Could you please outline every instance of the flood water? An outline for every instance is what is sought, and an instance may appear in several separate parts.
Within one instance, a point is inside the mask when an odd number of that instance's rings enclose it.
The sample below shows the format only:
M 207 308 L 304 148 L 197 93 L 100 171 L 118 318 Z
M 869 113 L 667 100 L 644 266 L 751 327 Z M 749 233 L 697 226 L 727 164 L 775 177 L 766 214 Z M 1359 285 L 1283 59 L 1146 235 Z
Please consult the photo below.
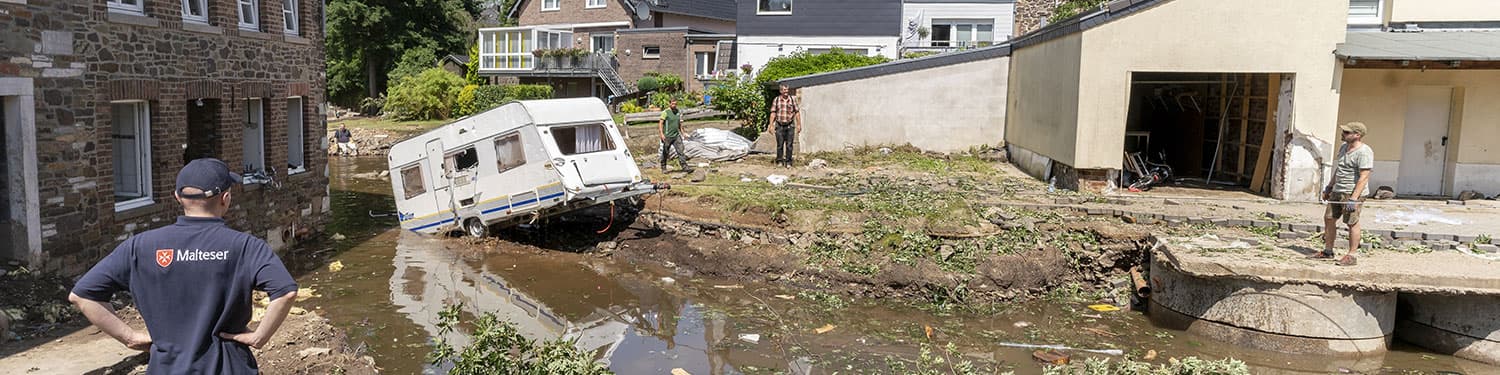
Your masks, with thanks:
M 519 331 L 532 339 L 577 338 L 579 347 L 593 353 L 619 374 L 664 374 L 678 367 L 692 374 L 791 373 L 800 374 L 893 373 L 891 363 L 916 361 L 922 343 L 940 346 L 953 343 L 964 358 L 1023 374 L 1040 373 L 1041 367 L 1031 359 L 1031 349 L 1002 348 L 998 343 L 1059 344 L 1090 349 L 1120 349 L 1139 358 L 1149 350 L 1158 352 L 1157 363 L 1181 357 L 1236 358 L 1251 363 L 1254 373 L 1396 373 L 1500 373 L 1500 369 L 1399 344 L 1387 355 L 1355 360 L 1337 360 L 1252 351 L 1226 346 L 1188 333 L 1154 328 L 1141 312 L 1094 312 L 1080 303 L 1038 301 L 1011 306 L 993 314 L 939 313 L 905 302 L 862 299 L 772 285 L 693 277 L 659 264 L 635 264 L 573 252 L 521 243 L 426 236 L 397 229 L 393 217 L 371 217 L 370 213 L 393 210 L 388 183 L 376 175 L 385 165 L 380 157 L 330 160 L 335 216 L 327 231 L 345 238 L 309 245 L 301 254 L 321 253 L 327 258 L 289 261 L 304 270 L 299 283 L 321 295 L 301 304 L 319 312 L 348 333 L 351 345 L 364 348 L 386 373 L 405 374 L 437 371 L 424 360 L 437 331 L 438 312 L 448 305 L 462 303 L 467 316 L 490 312 L 516 325 Z M 651 244 L 673 243 L 673 238 L 636 224 L 625 232 L 660 237 Z M 335 273 L 320 264 L 338 260 L 344 268 Z M 465 339 L 461 333 L 448 338 L 462 345 Z M 621 246 L 645 243 L 623 240 Z M 822 334 L 814 330 L 834 326 Z

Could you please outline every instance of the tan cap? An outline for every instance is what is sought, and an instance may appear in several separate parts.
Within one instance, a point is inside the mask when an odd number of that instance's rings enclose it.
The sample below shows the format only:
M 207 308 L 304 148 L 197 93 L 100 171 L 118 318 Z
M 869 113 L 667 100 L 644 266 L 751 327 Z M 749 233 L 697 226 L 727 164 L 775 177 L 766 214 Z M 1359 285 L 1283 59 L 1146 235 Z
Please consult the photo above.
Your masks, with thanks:
M 1361 122 L 1350 122 L 1338 126 L 1341 132 L 1352 132 L 1357 133 L 1362 136 L 1365 136 L 1367 133 L 1367 126 Z

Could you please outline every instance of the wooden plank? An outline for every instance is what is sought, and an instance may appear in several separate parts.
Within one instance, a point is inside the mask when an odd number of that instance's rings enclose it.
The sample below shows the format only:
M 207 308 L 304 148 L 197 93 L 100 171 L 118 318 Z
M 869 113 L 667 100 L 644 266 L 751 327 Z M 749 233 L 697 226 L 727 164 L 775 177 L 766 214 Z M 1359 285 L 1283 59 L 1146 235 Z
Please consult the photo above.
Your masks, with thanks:
M 1273 151 L 1276 128 L 1276 121 L 1279 103 L 1280 83 L 1280 74 L 1269 74 L 1269 81 L 1267 113 L 1262 141 L 1258 149 L 1258 158 L 1251 181 L 1251 190 L 1257 193 L 1264 193 L 1270 161 L 1270 157 Z
M 1253 90 L 1252 74 L 1244 74 L 1243 76 L 1245 83 L 1245 95 L 1242 96 L 1241 100 L 1240 133 L 1238 140 L 1240 147 L 1237 147 L 1237 154 L 1238 162 L 1236 166 L 1236 172 L 1237 180 L 1243 179 L 1245 172 L 1245 168 L 1246 154 L 1244 146 L 1248 141 L 1247 137 L 1248 135 L 1250 104 L 1250 95 Z

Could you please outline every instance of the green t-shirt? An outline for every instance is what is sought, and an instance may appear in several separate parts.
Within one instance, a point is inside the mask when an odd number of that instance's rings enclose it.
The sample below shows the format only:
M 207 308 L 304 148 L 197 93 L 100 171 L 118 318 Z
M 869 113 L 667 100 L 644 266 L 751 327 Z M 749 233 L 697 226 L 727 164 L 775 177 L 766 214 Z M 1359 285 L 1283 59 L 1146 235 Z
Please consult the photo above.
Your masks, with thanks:
M 665 121 L 662 131 L 665 138 L 677 138 L 680 134 L 680 114 L 672 110 L 667 110 L 662 112 L 661 119 Z
M 1360 171 L 1373 169 L 1373 151 L 1367 144 L 1363 144 L 1357 149 L 1350 151 L 1348 143 L 1340 147 L 1336 158 L 1332 192 L 1352 193 L 1356 186 Z

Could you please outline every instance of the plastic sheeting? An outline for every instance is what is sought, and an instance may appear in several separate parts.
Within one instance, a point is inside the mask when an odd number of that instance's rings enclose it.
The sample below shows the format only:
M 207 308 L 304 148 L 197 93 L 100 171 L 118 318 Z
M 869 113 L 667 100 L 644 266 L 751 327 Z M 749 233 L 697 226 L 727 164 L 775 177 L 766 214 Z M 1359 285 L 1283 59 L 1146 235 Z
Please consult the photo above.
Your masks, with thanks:
M 752 148 L 752 142 L 745 138 L 730 131 L 710 128 L 704 128 L 692 132 L 683 136 L 683 151 L 689 158 L 716 161 L 727 161 L 740 159 L 749 154 Z

